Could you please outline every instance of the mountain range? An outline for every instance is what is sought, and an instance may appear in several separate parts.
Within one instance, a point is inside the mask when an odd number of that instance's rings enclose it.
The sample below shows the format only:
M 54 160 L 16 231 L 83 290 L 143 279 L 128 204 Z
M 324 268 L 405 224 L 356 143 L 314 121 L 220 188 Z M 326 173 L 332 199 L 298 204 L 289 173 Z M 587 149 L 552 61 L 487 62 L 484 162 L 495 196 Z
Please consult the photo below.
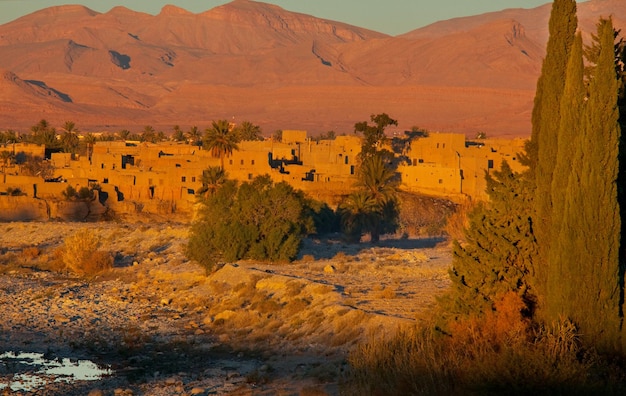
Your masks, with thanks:
M 349 25 L 293 12 L 268 4 L 247 0 L 236 0 L 197 15 L 169 4 L 156 16 L 118 6 L 103 14 L 79 5 L 49 7 L 0 26 L 0 129 L 27 130 L 42 118 L 57 126 L 71 120 L 83 131 L 121 130 L 141 131 L 147 124 L 168 133 L 174 125 L 208 127 L 216 118 L 258 124 L 267 135 L 278 129 L 306 129 L 313 135 L 323 132 L 352 133 L 356 122 L 369 120 L 370 115 L 385 112 L 399 121 L 398 132 L 416 126 L 433 131 L 461 132 L 471 136 L 480 131 L 492 136 L 529 136 L 533 96 L 547 42 L 550 4 L 532 9 L 513 9 L 439 22 L 396 37 Z M 592 0 L 578 4 L 579 25 L 588 40 L 599 17 L 611 17 L 618 28 L 626 28 L 626 8 L 623 0 Z

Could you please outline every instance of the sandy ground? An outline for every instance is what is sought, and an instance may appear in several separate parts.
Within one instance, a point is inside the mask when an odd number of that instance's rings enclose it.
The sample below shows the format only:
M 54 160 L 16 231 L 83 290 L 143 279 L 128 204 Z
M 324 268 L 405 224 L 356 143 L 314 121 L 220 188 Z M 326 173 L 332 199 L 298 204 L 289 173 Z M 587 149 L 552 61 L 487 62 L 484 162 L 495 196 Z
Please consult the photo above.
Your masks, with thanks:
M 248 262 L 230 263 L 209 276 L 197 265 L 187 260 L 184 255 L 188 226 L 183 224 L 47 223 L 4 223 L 0 228 L 0 352 L 39 352 L 52 359 L 89 359 L 112 370 L 114 374 L 95 381 L 54 382 L 54 377 L 29 392 L 20 390 L 18 374 L 35 369 L 0 358 L 0 392 L 45 395 L 222 395 L 334 395 L 339 393 L 348 353 L 357 343 L 377 334 L 393 332 L 400 325 L 414 322 L 449 285 L 447 272 L 451 259 L 450 247 L 435 239 L 388 239 L 375 246 L 367 244 L 349 245 L 336 240 L 307 239 L 298 260 L 290 264 Z M 99 235 L 104 249 L 115 256 L 115 268 L 92 278 L 81 278 L 53 270 L 56 250 L 67 236 L 90 228 Z

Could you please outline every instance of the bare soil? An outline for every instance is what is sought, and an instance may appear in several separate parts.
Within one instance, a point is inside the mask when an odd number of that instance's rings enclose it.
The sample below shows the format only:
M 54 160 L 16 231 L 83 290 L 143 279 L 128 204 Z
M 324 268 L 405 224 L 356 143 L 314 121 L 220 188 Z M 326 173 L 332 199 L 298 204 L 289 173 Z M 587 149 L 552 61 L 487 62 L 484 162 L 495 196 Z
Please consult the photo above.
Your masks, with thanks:
M 450 247 L 438 239 L 385 239 L 375 247 L 367 243 L 350 245 L 334 239 L 306 239 L 299 259 L 289 264 L 247 262 L 229 263 L 208 276 L 201 267 L 184 257 L 188 226 L 184 224 L 48 223 L 4 223 L 0 227 L 0 352 L 40 352 L 51 358 L 88 359 L 111 368 L 114 374 L 97 381 L 54 382 L 49 377 L 47 384 L 27 392 L 17 390 L 15 394 L 63 395 L 206 395 L 210 394 L 261 395 L 334 395 L 339 393 L 349 351 L 365 338 L 393 331 L 400 325 L 414 323 L 449 285 L 447 273 L 451 259 Z M 89 278 L 80 278 L 62 271 L 55 252 L 65 237 L 90 228 L 100 236 L 103 248 L 115 256 L 115 268 Z M 8 393 L 22 367 L 0 362 L 0 392 Z

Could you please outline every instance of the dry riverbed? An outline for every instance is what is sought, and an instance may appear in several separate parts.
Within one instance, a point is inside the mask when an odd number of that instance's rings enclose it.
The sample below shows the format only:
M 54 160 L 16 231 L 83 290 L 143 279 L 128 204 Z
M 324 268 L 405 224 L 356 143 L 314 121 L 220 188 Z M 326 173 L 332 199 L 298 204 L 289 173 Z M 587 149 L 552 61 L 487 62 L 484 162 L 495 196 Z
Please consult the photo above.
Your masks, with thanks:
M 59 374 L 37 374 L 42 365 L 28 365 L 16 358 L 0 357 L 0 391 L 8 394 L 65 395 L 333 395 L 338 393 L 348 351 L 358 342 L 381 332 L 392 332 L 401 324 L 414 322 L 449 284 L 447 273 L 451 258 L 450 249 L 434 240 L 384 240 L 378 245 L 349 245 L 333 240 L 307 240 L 298 260 L 291 264 L 244 262 L 228 264 L 210 276 L 183 256 L 188 226 L 179 224 L 53 223 L 3 223 L 0 227 L 0 354 L 39 353 L 48 361 L 69 363 L 76 375 L 83 360 L 93 362 L 107 370 L 100 379 L 78 379 Z M 105 249 L 115 256 L 115 268 L 92 278 L 81 278 L 51 270 L 64 237 L 88 228 L 97 232 Z M 32 377 L 45 381 L 33 386 Z

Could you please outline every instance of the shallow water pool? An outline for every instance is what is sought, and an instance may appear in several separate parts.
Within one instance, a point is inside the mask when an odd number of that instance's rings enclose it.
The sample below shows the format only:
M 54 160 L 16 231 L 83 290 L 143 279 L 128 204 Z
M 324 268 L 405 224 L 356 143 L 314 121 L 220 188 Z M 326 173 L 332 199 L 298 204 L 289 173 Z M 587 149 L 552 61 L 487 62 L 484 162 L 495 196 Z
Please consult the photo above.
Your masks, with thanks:
M 6 352 L 0 355 L 0 390 L 8 388 L 14 391 L 30 391 L 42 388 L 50 383 L 57 382 L 93 381 L 114 374 L 110 368 L 97 365 L 91 361 L 66 358 L 46 359 L 42 353 L 22 352 Z

